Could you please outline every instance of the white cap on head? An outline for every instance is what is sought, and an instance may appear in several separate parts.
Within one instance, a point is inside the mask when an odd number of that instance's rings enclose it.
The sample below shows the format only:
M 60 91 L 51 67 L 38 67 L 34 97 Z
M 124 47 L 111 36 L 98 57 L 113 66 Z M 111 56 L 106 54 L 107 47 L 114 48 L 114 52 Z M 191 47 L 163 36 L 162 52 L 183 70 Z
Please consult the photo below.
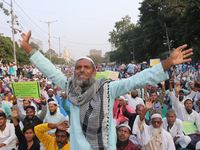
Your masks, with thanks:
M 77 62 L 82 59 L 86 59 L 92 62 L 93 65 L 96 71 L 96 67 L 95 64 L 91 58 L 87 57 L 81 57 L 76 61 L 75 66 Z
M 162 120 L 162 116 L 159 114 L 156 113 L 152 115 L 151 118 L 151 119 L 156 118 L 161 118 Z
M 55 101 L 51 101 L 47 104 L 54 104 L 58 106 L 58 103 Z
M 190 100 L 192 102 L 194 101 L 188 96 L 186 97 L 185 97 L 183 101 L 185 102 L 186 100 Z
M 49 91 L 55 91 L 51 88 L 49 89 L 47 90 Z
M 48 81 L 47 80 L 47 84 L 52 84 L 52 82 Z
M 128 131 L 131 131 L 131 129 L 129 125 L 127 124 L 120 124 L 118 128 L 119 129 L 121 127 L 126 127 L 130 130 Z
M 5 88 L 6 91 L 10 92 L 10 89 L 9 88 Z
M 127 101 L 127 100 L 124 96 L 120 96 L 119 98 L 125 100 L 123 101 Z

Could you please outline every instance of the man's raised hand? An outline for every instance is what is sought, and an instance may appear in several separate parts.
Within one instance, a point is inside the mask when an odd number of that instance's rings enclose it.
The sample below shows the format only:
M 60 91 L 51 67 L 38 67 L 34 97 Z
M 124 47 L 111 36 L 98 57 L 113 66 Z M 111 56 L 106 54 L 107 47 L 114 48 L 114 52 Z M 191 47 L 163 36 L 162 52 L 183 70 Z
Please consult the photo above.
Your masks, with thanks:
M 29 45 L 29 40 L 31 36 L 31 30 L 29 30 L 29 32 L 27 34 L 23 33 L 21 35 L 22 39 L 23 40 L 19 39 L 20 45 L 28 54 L 34 49 Z
M 66 120 L 61 122 L 60 122 L 56 124 L 56 128 L 60 130 L 67 130 L 69 127 L 69 125 L 67 121 Z
M 151 109 L 154 105 L 156 101 L 155 100 L 154 102 L 152 97 L 150 97 L 146 100 L 145 104 L 145 108 L 148 110 Z
M 13 107 L 12 113 L 12 117 L 15 118 L 17 118 L 19 115 L 18 110 L 19 112 L 19 109 L 15 107 Z
M 188 49 L 184 51 L 181 51 L 188 46 L 187 45 L 186 43 L 185 45 L 181 46 L 176 49 L 170 54 L 169 58 L 171 61 L 172 66 L 180 64 L 184 62 L 188 62 L 192 60 L 190 59 L 185 59 L 188 57 L 192 55 L 193 54 L 192 50 L 193 51 L 192 49 Z

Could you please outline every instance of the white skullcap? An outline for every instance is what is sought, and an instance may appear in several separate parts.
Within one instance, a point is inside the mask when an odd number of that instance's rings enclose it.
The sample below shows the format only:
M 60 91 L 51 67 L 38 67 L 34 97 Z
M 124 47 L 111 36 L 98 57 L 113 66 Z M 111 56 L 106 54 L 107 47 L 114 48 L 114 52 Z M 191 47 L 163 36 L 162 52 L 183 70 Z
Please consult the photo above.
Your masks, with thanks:
M 119 129 L 121 127 L 127 127 L 131 132 L 131 129 L 129 125 L 127 124 L 120 124 L 118 128 Z
M 0 108 L 0 111 L 3 111 L 5 114 L 5 110 L 2 108 Z
M 127 100 L 124 96 L 120 96 L 119 98 L 124 100 L 125 102 Z
M 47 90 L 49 91 L 55 91 L 51 88 L 49 89 Z
M 156 118 L 161 118 L 162 120 L 162 116 L 161 115 L 156 113 L 157 114 L 153 114 L 151 117 L 151 119 Z
M 48 81 L 47 80 L 47 84 L 52 84 L 52 82 Z
M 196 143 L 196 150 L 199 150 L 200 148 L 200 141 Z
M 10 92 L 10 89 L 9 88 L 5 88 L 6 91 Z
M 183 101 L 185 102 L 186 100 L 190 100 L 192 102 L 194 101 L 188 96 L 186 97 L 185 97 Z
M 47 104 L 54 104 L 58 106 L 58 103 L 55 101 L 51 101 Z
M 77 62 L 82 59 L 86 59 L 92 62 L 92 63 L 95 68 L 96 71 L 96 67 L 95 64 L 91 58 L 87 57 L 81 57 L 76 61 L 75 66 Z

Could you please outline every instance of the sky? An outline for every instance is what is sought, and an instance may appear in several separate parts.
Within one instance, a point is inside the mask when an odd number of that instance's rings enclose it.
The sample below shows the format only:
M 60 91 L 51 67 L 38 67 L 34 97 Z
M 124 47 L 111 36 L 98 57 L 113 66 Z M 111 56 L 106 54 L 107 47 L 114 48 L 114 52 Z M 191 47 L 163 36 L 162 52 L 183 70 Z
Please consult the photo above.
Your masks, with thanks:
M 124 0 L 126 1 L 118 0 L 78 0 L 74 1 L 70 0 L 27 0 L 29 1 L 21 0 L 13 0 L 14 15 L 17 15 L 20 26 L 15 25 L 15 28 L 22 28 L 24 33 L 27 33 L 30 29 L 32 32 L 32 36 L 33 38 L 42 40 L 43 44 L 43 51 L 45 52 L 49 49 L 48 38 L 49 40 L 48 31 L 48 26 L 46 22 L 54 22 L 50 24 L 50 34 L 51 48 L 55 50 L 59 55 L 59 42 L 58 37 L 60 37 L 60 49 L 63 54 L 65 47 L 68 49 L 74 60 L 78 59 L 80 57 L 89 55 L 89 52 L 91 49 L 102 50 L 103 57 L 106 52 L 111 51 L 111 43 L 108 42 L 109 36 L 109 32 L 114 29 L 115 22 L 120 21 L 123 16 L 130 15 L 132 23 L 137 24 L 139 12 L 138 8 L 142 5 L 138 4 L 144 0 Z M 12 37 L 11 27 L 11 23 L 7 23 L 7 21 L 11 21 L 11 15 L 9 16 L 4 15 L 3 11 L 0 11 L 0 33 L 3 33 L 3 37 L 4 36 Z M 0 0 L 4 4 L 5 8 L 10 9 L 10 0 Z M 15 34 L 16 41 L 21 38 L 19 33 Z

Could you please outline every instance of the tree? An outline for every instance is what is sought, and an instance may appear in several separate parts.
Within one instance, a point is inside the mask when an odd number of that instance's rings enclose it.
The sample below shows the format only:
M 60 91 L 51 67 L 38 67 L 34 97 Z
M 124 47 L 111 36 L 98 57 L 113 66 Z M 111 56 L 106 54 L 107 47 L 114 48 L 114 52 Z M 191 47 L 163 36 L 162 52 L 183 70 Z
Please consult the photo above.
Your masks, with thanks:
M 31 41 L 30 46 L 34 49 L 39 50 L 39 46 L 36 44 L 32 42 Z
M 4 9 L 3 4 L 4 3 L 0 2 L 0 10 L 3 10 L 4 14 L 8 16 L 10 15 L 9 11 L 5 8 Z
M 91 56 L 86 56 L 90 58 L 95 62 L 93 63 L 98 64 L 102 62 L 102 57 L 98 55 L 89 55 Z
M 13 52 L 13 43 L 10 37 L 5 37 L 1 35 L 0 36 L 0 58 L 3 58 L 3 63 L 10 63 L 8 62 L 13 61 L 14 57 Z M 16 53 L 17 63 L 21 64 L 19 65 L 29 64 L 30 62 L 27 54 L 22 48 L 18 46 L 17 42 L 15 42 L 16 49 Z

